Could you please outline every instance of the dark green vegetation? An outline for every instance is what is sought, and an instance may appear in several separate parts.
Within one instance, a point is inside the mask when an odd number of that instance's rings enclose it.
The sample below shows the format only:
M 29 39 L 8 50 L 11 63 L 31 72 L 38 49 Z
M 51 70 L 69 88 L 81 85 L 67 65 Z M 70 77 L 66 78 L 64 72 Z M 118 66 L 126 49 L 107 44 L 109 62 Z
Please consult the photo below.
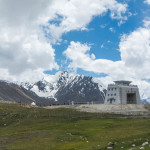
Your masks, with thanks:
M 29 108 L 22 106 L 18 104 L 0 104 L 0 150 L 106 150 L 109 142 L 114 142 L 114 149 L 117 150 L 123 149 L 129 150 L 130 148 L 139 149 L 143 143 L 150 140 L 150 119 L 107 119 L 111 115 L 78 112 L 71 109 L 49 109 L 51 110 L 40 108 Z M 144 150 L 149 150 L 150 146 L 146 145 Z M 106 117 L 106 119 L 101 119 L 101 117 Z M 133 148 L 133 143 L 135 145 Z

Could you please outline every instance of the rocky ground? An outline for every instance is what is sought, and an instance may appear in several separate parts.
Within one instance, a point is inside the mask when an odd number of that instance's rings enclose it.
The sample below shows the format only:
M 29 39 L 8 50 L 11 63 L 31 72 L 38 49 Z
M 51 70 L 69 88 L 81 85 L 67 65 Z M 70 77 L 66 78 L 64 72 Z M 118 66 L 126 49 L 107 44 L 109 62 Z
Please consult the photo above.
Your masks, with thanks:
M 121 114 L 133 116 L 136 116 L 143 117 L 141 116 L 150 117 L 150 106 L 149 104 L 143 105 L 142 104 L 140 105 L 133 104 L 123 105 L 113 105 L 97 104 L 87 104 L 85 105 L 65 105 L 53 106 L 49 106 L 45 107 L 46 109 L 63 108 L 70 108 L 85 112 L 98 113 L 102 113 L 117 114 Z

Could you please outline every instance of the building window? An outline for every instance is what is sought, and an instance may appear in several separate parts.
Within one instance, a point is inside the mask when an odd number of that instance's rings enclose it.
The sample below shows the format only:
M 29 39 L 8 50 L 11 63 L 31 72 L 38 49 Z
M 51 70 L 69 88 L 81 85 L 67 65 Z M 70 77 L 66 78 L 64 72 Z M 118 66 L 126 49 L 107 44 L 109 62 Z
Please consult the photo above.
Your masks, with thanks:
M 112 90 L 113 92 L 113 87 Z
M 117 88 L 114 89 L 117 90 Z
M 109 97 L 109 94 L 108 95 Z
M 110 98 L 110 99 L 106 101 L 109 101 L 110 104 L 114 104 L 112 103 L 116 101 L 115 100 L 114 98 Z
M 110 95 L 113 96 L 113 94 Z
M 116 93 L 113 95 L 116 96 Z

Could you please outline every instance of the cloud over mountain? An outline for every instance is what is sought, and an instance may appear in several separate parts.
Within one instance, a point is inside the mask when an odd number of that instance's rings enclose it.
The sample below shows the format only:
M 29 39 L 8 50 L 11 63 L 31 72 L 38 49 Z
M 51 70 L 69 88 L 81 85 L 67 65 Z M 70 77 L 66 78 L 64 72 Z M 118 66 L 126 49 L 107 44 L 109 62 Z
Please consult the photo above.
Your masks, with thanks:
M 112 25 L 116 24 L 116 26 L 120 25 L 126 21 L 130 15 L 131 18 L 137 12 L 129 12 L 128 3 L 121 3 L 116 0 L 83 0 L 85 1 L 77 0 L 12 0 L 14 1 L 6 0 L 0 0 L 0 79 L 11 80 L 28 81 L 41 79 L 45 70 L 51 70 L 55 69 L 58 70 L 60 65 L 56 59 L 56 53 L 59 49 L 55 50 L 54 45 L 65 40 L 62 36 L 71 31 L 88 31 L 88 26 L 96 16 L 100 17 L 107 16 L 112 19 L 111 26 L 109 20 L 105 24 L 101 24 L 107 26 L 111 38 L 113 38 L 109 30 L 115 29 L 115 35 L 119 31 Z M 141 25 L 127 32 L 120 32 L 121 36 L 119 46 L 120 60 L 114 61 L 110 59 L 100 59 L 93 50 L 91 53 L 92 45 L 81 41 L 77 42 L 79 40 L 71 40 L 70 45 L 66 45 L 65 51 L 63 53 L 64 55 L 70 62 L 68 67 L 75 70 L 79 68 L 86 71 L 90 71 L 96 73 L 104 73 L 108 75 L 102 78 L 106 84 L 114 80 L 123 79 L 132 80 L 140 86 L 143 91 L 148 94 L 150 74 L 149 68 L 150 64 L 150 24 L 149 18 L 143 18 L 144 22 L 143 26 Z M 150 4 L 149 0 L 146 0 L 145 3 Z M 99 21 L 98 27 L 101 25 Z
M 71 42 L 69 47 L 68 47 L 64 53 L 66 57 L 70 60 L 70 63 L 69 68 L 74 68 L 72 69 L 77 70 L 79 68 L 87 71 L 91 71 L 97 73 L 104 73 L 108 75 L 107 77 L 103 78 L 103 80 L 107 80 L 108 83 L 119 79 L 131 80 L 135 83 L 139 85 L 143 93 L 145 93 L 149 95 L 148 90 L 150 86 L 149 82 L 146 81 L 150 79 L 150 72 L 149 68 L 150 64 L 150 28 L 148 25 L 148 21 L 144 21 L 144 26 L 139 28 L 131 33 L 122 35 L 121 40 L 119 46 L 120 50 L 119 48 L 121 58 L 122 59 L 118 61 L 114 61 L 103 59 L 98 59 L 91 57 L 96 55 L 90 53 L 91 46 L 90 48 L 90 46 L 86 44 L 82 44 L 79 42 Z
M 36 77 L 37 78 L 42 75 L 44 70 L 58 69 L 59 67 L 55 59 L 55 50 L 50 43 L 55 43 L 61 39 L 62 34 L 68 32 L 72 30 L 80 30 L 85 29 L 94 16 L 101 15 L 105 13 L 110 9 L 112 19 L 119 19 L 124 20 L 123 14 L 126 12 L 127 6 L 126 4 L 121 4 L 114 0 L 111 1 L 107 0 L 88 0 L 84 1 L 74 0 L 37 0 L 15 0 L 11 1 L 7 0 L 0 0 L 0 73 L 0 79 L 19 80 L 28 80 L 33 79 L 33 74 L 37 74 Z M 60 22 L 57 24 L 53 22 Z

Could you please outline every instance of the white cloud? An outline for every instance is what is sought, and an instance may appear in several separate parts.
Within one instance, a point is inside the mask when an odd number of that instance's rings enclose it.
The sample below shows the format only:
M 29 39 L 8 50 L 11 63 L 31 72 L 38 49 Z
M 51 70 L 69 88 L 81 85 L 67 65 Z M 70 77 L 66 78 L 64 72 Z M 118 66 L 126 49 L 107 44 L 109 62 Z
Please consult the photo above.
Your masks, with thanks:
M 143 22 L 144 22 L 144 27 L 149 28 L 150 28 L 150 18 L 146 18 Z
M 150 0 L 145 0 L 144 2 L 148 4 L 150 4 Z
M 150 97 L 150 93 L 148 92 L 150 89 L 150 83 L 142 79 L 150 79 L 150 68 L 149 70 L 150 62 L 150 28 L 146 27 L 144 27 L 136 30 L 130 33 L 131 34 L 123 35 L 122 37 L 119 45 L 120 49 L 121 60 L 119 61 L 114 61 L 103 59 L 93 59 L 91 58 L 90 49 L 91 47 L 86 44 L 82 44 L 78 42 L 77 43 L 73 42 L 71 42 L 69 47 L 68 47 L 64 53 L 69 60 L 71 61 L 69 67 L 75 69 L 80 68 L 87 71 L 91 71 L 97 73 L 103 73 L 108 74 L 108 76 L 101 79 L 103 79 L 107 81 L 105 82 L 110 81 L 108 82 L 115 80 L 129 80 L 134 81 L 134 83 L 138 84 L 141 90 L 141 93 L 146 93 L 146 95 Z
M 17 76 L 14 74 L 10 75 L 9 71 L 7 70 L 9 69 L 4 69 L 0 68 L 0 73 L 1 71 L 0 75 L 0 79 L 2 80 L 11 81 L 23 82 L 30 81 L 32 83 L 33 81 L 33 83 L 37 81 L 42 79 L 44 75 L 43 70 L 41 69 L 34 70 L 30 69 L 26 69 L 25 71 L 21 73 Z
M 100 28 L 104 29 L 107 25 L 108 24 L 104 24 L 100 25 Z
M 104 48 L 104 44 L 100 44 L 102 45 L 99 47 Z
M 114 28 L 110 27 L 109 30 L 114 33 L 116 32 Z
M 59 15 L 62 16 L 59 26 L 58 24 L 50 24 L 47 31 L 52 37 L 50 38 L 54 40 L 52 42 L 54 43 L 60 38 L 62 34 L 68 32 L 72 30 L 87 30 L 86 26 L 89 24 L 93 17 L 98 15 L 102 15 L 108 11 L 109 9 L 111 13 L 111 15 L 110 15 L 112 19 L 126 20 L 127 18 L 122 14 L 125 14 L 127 10 L 127 6 L 128 5 L 119 3 L 115 0 L 83 0 L 85 1 L 77 0 L 71 0 L 66 2 L 65 0 L 56 0 L 54 4 L 55 4 L 54 7 Z
M 134 74 L 135 77 L 140 79 L 143 78 L 150 78 L 150 73 L 149 69 L 150 63 L 150 28 L 140 28 L 133 32 L 128 35 L 124 35 L 121 40 L 120 45 L 120 49 L 122 61 L 125 62 L 125 67 L 130 69 Z
M 55 60 L 55 51 L 47 41 L 44 37 L 43 33 L 41 32 L 40 25 L 43 23 L 45 23 L 44 20 L 47 21 L 55 16 L 50 14 L 49 6 L 51 5 L 52 1 L 48 0 L 41 0 L 35 3 L 35 1 L 33 0 L 20 1 L 18 0 L 11 1 L 7 0 L 0 0 L 0 71 L 1 69 L 0 75 L 0 79 L 13 80 L 19 80 L 19 78 L 26 80 L 33 80 L 32 73 L 34 76 L 36 71 L 38 74 L 42 74 L 43 71 L 47 69 L 52 70 L 50 69 L 56 68 L 57 70 L 58 66 Z M 38 76 L 37 74 L 34 79 Z
M 69 59 L 71 60 L 69 67 L 74 69 L 75 71 L 78 67 L 79 68 L 83 69 L 87 71 L 91 71 L 97 73 L 101 73 L 112 74 L 116 72 L 122 74 L 122 71 L 120 71 L 119 67 L 123 67 L 124 66 L 123 62 L 119 61 L 114 62 L 110 60 L 102 59 L 92 59 L 92 57 L 91 56 L 95 54 L 90 54 L 90 46 L 86 44 L 82 44 L 79 42 L 76 43 L 72 41 L 70 44 L 70 46 L 64 51 L 64 55 Z
M 110 11 L 110 18 L 119 20 L 119 25 L 125 22 L 128 18 L 124 15 L 127 10 L 127 5 L 119 3 L 115 0 L 64 0 L 12 0 L 0 0 L 0 79 L 11 80 L 35 80 L 41 78 L 43 75 L 43 71 L 47 69 L 50 70 L 54 68 L 58 69 L 58 66 L 55 60 L 55 50 L 52 48 L 51 43 L 57 43 L 61 42 L 61 36 L 65 33 L 74 30 L 88 30 L 87 26 L 91 21 L 94 16 L 103 15 L 108 11 Z M 108 74 L 104 81 L 109 81 L 123 79 L 132 80 L 140 86 L 142 91 L 149 95 L 149 90 L 150 84 L 146 81 L 141 80 L 150 78 L 150 24 L 148 19 L 144 21 L 144 27 L 138 29 L 127 35 L 124 35 L 121 40 L 120 45 L 121 61 L 114 61 L 103 59 L 96 59 L 95 55 L 90 53 L 90 47 L 88 44 L 84 44 L 72 42 L 64 53 L 67 58 L 71 60 L 69 67 L 74 69 L 81 68 L 87 71 L 91 71 L 97 73 L 104 73 Z M 49 23 L 49 21 L 57 21 L 60 23 Z M 46 40 L 44 31 L 48 34 L 48 38 Z M 150 0 L 146 0 L 146 4 L 150 4 Z
M 0 70 L 4 70 L 0 72 L 0 79 L 7 79 L 17 80 L 25 75 L 24 80 L 32 76 L 32 72 L 39 72 L 40 75 L 46 69 L 50 70 L 54 68 L 58 70 L 58 66 L 55 60 L 55 50 L 52 48 L 51 43 L 60 43 L 62 34 L 68 32 L 72 30 L 87 30 L 86 26 L 87 26 L 94 16 L 101 15 L 110 10 L 112 19 L 116 19 L 125 20 L 122 14 L 126 13 L 127 5 L 119 3 L 115 0 L 87 0 L 83 1 L 77 0 L 23 0 L 12 0 L 14 1 L 6 0 L 0 0 Z M 96 57 L 92 54 L 91 58 L 93 61 Z M 51 23 L 50 21 L 59 22 L 57 23 Z M 45 36 L 46 32 L 47 34 L 46 39 Z

